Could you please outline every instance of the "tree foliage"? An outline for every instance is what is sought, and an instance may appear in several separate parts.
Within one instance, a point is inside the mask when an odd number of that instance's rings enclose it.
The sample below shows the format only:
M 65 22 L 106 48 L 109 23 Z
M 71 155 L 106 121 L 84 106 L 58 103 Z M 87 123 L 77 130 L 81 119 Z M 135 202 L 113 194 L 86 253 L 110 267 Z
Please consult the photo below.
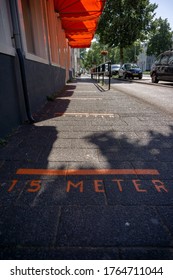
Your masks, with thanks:
M 158 6 L 155 4 L 151 4 L 149 0 L 107 0 L 105 7 L 99 22 L 97 32 L 100 37 L 100 42 L 109 46 L 110 47 L 120 47 L 120 56 L 122 64 L 123 62 L 123 49 L 128 47 L 132 45 L 136 41 L 139 39 L 144 39 L 144 36 L 149 32 L 151 23 L 154 16 L 154 11 Z
M 103 44 L 102 46 L 98 41 L 96 41 L 92 43 L 90 49 L 87 51 L 82 51 L 81 56 L 81 67 L 86 69 L 88 70 L 95 66 L 103 63 L 103 57 L 101 54 L 101 52 L 104 48 Z M 133 45 L 125 49 L 124 50 L 124 57 L 126 61 L 131 62 L 135 62 L 139 53 L 141 49 L 140 46 L 140 42 L 135 42 Z M 112 64 L 119 64 L 120 62 L 120 58 L 119 47 L 109 48 L 111 47 L 106 47 L 106 49 L 108 52 L 108 53 L 105 58 L 106 61 L 111 61 Z
M 158 18 L 160 19 L 156 19 L 153 23 L 153 28 L 154 32 L 152 33 L 151 34 L 151 38 L 150 38 L 148 43 L 147 54 L 149 55 L 153 55 L 157 56 L 161 53 L 171 48 L 172 44 L 172 38 L 173 34 L 171 30 L 170 25 L 166 19 Z
M 96 41 L 94 42 L 92 42 L 90 49 L 86 52 L 85 57 L 83 61 L 84 65 L 85 68 L 88 69 L 92 68 L 94 65 L 98 65 L 102 63 L 103 62 L 103 58 L 101 54 L 101 50 L 103 50 L 103 46 L 101 45 Z

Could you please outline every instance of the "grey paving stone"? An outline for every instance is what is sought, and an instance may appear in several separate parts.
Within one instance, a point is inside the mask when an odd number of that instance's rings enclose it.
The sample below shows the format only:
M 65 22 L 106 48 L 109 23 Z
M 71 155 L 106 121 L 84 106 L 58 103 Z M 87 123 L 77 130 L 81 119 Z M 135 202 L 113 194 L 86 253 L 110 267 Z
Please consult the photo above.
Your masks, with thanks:
M 137 160 L 142 161 L 148 162 L 149 161 L 156 161 L 158 160 L 154 154 L 154 156 L 149 154 L 142 150 L 141 152 L 140 149 L 136 148 L 138 149 L 133 148 L 131 150 L 129 146 L 128 149 L 117 149 L 110 151 L 100 150 L 98 151 L 99 161 L 137 161 Z
M 19 181 L 15 179 L 11 180 L 0 180 L 0 206 L 6 206 L 8 205 L 9 207 L 15 205 L 15 204 L 21 193 L 25 187 L 27 183 L 28 182 L 20 181 Z
M 103 131 L 108 132 L 106 131 L 111 131 L 113 130 L 112 126 L 105 126 L 107 125 L 103 126 L 94 126 L 88 125 L 84 127 L 74 127 L 74 132 L 78 132 L 82 131 L 80 132 L 84 131 L 95 132 Z
M 73 161 L 83 161 L 91 159 L 96 159 L 97 157 L 97 150 L 95 149 L 73 149 L 53 148 L 50 152 L 48 158 L 49 161 L 56 161 L 60 162 Z M 42 158 L 41 156 L 39 160 L 43 159 Z M 44 158 L 44 155 L 43 156 Z
M 136 160 L 138 161 L 133 161 L 132 164 L 136 169 L 147 169 L 147 168 L 151 169 L 155 169 L 159 172 L 159 176 L 158 174 L 157 179 L 164 180 L 172 180 L 173 178 L 172 167 L 173 169 L 173 163 L 172 161 L 170 162 L 152 161 L 148 162 L 144 161 L 140 161 Z M 140 179 L 144 179 L 147 178 L 145 174 L 145 176 L 141 175 L 138 175 L 139 180 Z
M 173 188 L 172 190 L 173 181 L 162 181 L 155 178 L 154 180 L 152 175 L 150 180 L 139 179 L 131 175 L 131 180 L 129 175 L 127 180 L 124 176 L 116 176 L 110 180 L 105 181 L 105 188 L 107 200 L 108 205 L 132 205 L 132 206 L 136 205 L 141 206 L 139 205 L 162 206 L 173 205 Z
M 104 185 L 97 187 L 98 183 L 91 180 L 86 180 L 75 177 L 76 178 L 70 178 L 66 180 L 64 176 L 60 176 L 62 177 L 57 180 L 52 180 L 54 179 L 40 181 L 40 185 L 41 187 L 38 191 L 32 192 L 32 190 L 37 190 L 36 186 L 35 188 L 31 186 L 31 182 L 27 182 L 24 190 L 21 192 L 16 201 L 16 205 L 22 206 L 27 205 L 36 207 L 49 207 L 55 205 L 75 205 L 73 206 L 80 205 L 106 205 L 106 199 L 105 192 L 99 192 L 99 188 L 104 190 Z M 34 182 L 32 185 L 34 186 Z M 36 184 L 37 187 L 37 183 Z
M 146 248 L 142 247 L 140 248 L 123 248 L 119 251 L 121 251 L 120 256 L 121 254 L 121 259 L 126 260 L 172 260 L 173 258 L 173 249 L 165 248 Z M 159 273 L 158 275 L 160 275 Z
M 51 147 L 54 148 L 68 148 L 72 147 L 72 144 L 74 142 L 70 139 L 66 139 L 64 142 L 64 139 L 56 139 L 58 140 L 54 142 Z
M 119 250 L 115 248 L 74 248 L 76 247 L 70 248 L 66 247 L 62 248 L 52 248 L 46 247 L 48 248 L 21 248 L 23 247 L 17 248 L 19 247 L 15 248 L 11 247 L 13 248 L 1 248 L 0 253 L 0 259 L 3 260 L 57 260 L 114 260 L 119 259 Z
M 50 246 L 54 244 L 56 236 L 57 226 L 59 218 L 59 214 L 60 212 L 59 207 L 28 207 L 26 206 L 22 207 L 0 207 L 1 222 L 0 223 L 0 245 L 6 246 L 19 245 L 31 246 L 31 247 L 35 245 L 40 246 Z
M 28 146 L 23 145 L 16 147 L 15 147 L 8 149 L 4 149 L 0 154 L 0 158 L 6 160 L 12 161 L 22 160 L 27 162 L 28 161 L 36 161 L 41 153 L 43 149 L 44 148 L 37 143 L 36 146 L 34 143 L 33 145 L 31 144 Z
M 163 225 L 156 211 L 151 207 L 140 206 L 138 207 L 121 207 L 123 206 L 105 207 L 98 206 L 96 207 L 65 207 L 62 209 L 60 225 L 58 230 L 57 241 L 57 245 L 62 246 L 139 246 L 172 246 L 173 242 L 172 238 Z
M 160 206 L 157 208 L 158 212 L 162 218 L 164 223 L 165 223 L 168 228 L 168 229 L 171 233 L 172 237 L 173 235 L 173 206 L 172 206 L 173 204 L 170 204 L 170 206 L 167 205 L 166 207 L 162 207 Z M 172 185 L 171 186 L 172 188 Z
M 45 174 L 35 174 L 17 174 L 18 170 L 21 169 L 30 169 L 34 170 L 41 169 L 45 170 L 49 169 L 60 170 L 67 170 L 68 168 L 68 163 L 64 162 L 48 162 L 47 159 L 45 161 L 41 160 L 43 161 L 33 162 L 34 161 L 27 162 L 20 160 L 22 161 L 6 161 L 2 167 L 0 169 L 0 183 L 3 183 L 10 180 L 17 180 L 21 181 L 34 180 L 39 180 L 50 179 L 50 176 Z M 57 176 L 56 181 L 58 178 Z

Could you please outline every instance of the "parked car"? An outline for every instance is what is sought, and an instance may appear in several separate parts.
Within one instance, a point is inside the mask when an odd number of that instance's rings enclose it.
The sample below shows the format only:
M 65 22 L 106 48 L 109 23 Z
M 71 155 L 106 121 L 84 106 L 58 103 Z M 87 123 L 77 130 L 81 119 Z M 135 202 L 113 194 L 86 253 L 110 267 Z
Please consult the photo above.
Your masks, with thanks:
M 117 75 L 120 68 L 120 64 L 111 64 L 111 74 L 110 72 L 111 76 L 116 75 Z M 105 71 L 105 75 L 108 76 L 109 76 L 108 64 L 106 64 Z
M 134 79 L 136 77 L 140 79 L 142 79 L 142 71 L 137 64 L 130 63 L 126 63 L 122 65 L 119 70 L 118 75 L 119 78 L 125 78 L 123 79 L 130 78 Z
M 120 64 L 112 64 L 111 67 L 111 75 L 117 75 L 119 71 L 120 67 Z
M 162 81 L 168 81 L 173 82 L 173 50 L 169 50 L 171 51 L 166 51 L 159 55 L 154 63 L 151 68 L 150 74 L 152 82 L 153 83 L 157 83 L 161 80 Z

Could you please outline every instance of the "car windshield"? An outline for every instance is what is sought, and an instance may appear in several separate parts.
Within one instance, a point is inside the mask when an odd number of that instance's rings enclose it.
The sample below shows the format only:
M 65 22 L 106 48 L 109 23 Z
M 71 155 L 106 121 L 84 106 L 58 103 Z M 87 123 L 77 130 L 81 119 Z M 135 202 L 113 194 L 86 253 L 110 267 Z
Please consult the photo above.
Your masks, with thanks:
M 127 64 L 126 67 L 126 69 L 139 68 L 137 65 L 138 64 Z
M 112 67 L 111 65 L 112 69 L 120 68 L 120 65 L 112 65 Z

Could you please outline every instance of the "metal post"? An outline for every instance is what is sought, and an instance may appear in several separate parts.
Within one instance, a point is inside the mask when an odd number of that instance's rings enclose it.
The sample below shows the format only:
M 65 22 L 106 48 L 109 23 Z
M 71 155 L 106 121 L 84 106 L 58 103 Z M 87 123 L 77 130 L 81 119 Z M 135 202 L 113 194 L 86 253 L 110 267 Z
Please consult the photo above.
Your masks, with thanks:
M 109 78 L 109 83 L 108 90 L 110 90 L 111 78 L 111 62 L 108 62 L 108 66 Z

